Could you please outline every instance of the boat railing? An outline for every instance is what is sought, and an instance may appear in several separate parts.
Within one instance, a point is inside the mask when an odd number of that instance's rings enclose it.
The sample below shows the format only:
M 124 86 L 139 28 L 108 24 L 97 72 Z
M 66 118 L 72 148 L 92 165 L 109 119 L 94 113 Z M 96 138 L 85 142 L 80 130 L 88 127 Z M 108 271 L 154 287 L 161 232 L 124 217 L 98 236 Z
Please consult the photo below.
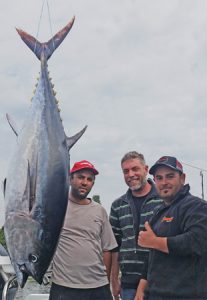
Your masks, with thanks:
M 15 272 L 11 263 L 9 256 L 0 256 L 0 274 L 4 282 L 5 282 L 4 285 L 2 293 L 2 300 L 9 300 L 8 295 L 9 288 L 12 284 L 17 290 L 17 284 Z

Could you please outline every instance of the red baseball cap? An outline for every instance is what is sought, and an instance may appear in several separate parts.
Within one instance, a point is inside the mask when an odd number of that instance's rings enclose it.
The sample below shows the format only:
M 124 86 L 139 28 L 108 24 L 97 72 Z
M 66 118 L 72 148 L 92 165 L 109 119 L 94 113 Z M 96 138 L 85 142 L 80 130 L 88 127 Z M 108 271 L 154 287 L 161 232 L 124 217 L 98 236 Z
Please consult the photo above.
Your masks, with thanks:
M 85 169 L 91 170 L 94 174 L 94 175 L 98 175 L 99 173 L 95 168 L 93 164 L 92 165 L 89 161 L 85 160 L 80 161 L 75 163 L 74 164 L 70 171 L 70 174 L 74 173 L 80 170 Z

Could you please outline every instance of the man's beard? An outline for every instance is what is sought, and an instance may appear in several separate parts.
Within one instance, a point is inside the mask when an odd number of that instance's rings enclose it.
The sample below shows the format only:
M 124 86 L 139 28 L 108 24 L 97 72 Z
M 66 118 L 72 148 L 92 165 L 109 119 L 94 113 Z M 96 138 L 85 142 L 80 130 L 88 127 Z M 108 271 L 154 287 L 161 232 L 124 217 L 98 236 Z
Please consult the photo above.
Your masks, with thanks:
M 142 190 L 146 184 L 147 183 L 147 179 L 145 178 L 144 178 L 140 180 L 140 184 L 139 182 L 136 186 L 130 187 L 131 191 L 133 191 L 137 192 Z
M 72 189 L 71 192 L 72 195 L 76 198 L 80 200 L 84 200 L 88 195 L 90 191 L 85 192 L 84 194 L 80 194 L 78 190 L 76 189 Z
M 174 201 L 175 195 L 173 192 L 171 195 L 167 196 L 164 195 L 166 194 L 162 192 L 161 194 L 158 190 L 158 193 L 160 197 L 164 202 L 166 205 L 169 205 Z

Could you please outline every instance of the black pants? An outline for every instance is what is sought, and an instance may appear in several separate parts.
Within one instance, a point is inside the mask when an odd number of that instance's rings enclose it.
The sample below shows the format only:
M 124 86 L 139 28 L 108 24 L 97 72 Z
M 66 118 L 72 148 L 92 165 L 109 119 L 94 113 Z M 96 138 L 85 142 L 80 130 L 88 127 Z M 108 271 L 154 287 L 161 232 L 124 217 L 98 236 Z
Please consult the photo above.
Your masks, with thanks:
M 111 293 L 109 284 L 101 287 L 96 288 L 80 289 L 66 287 L 58 285 L 54 283 L 52 283 L 49 300 L 113 300 Z

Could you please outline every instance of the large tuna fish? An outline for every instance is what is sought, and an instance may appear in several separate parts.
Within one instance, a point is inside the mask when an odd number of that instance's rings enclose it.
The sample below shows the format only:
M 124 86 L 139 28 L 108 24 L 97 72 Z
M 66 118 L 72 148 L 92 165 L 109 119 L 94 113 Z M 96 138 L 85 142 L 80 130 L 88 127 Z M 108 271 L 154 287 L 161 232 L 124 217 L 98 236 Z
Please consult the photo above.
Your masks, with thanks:
M 72 27 L 74 19 L 69 23 L 50 40 L 46 43 L 41 43 L 25 32 L 21 30 L 17 30 L 22 39 L 35 54 L 41 62 L 41 68 L 40 75 L 35 93 L 26 119 L 22 129 L 18 134 L 18 142 L 16 151 L 10 165 L 6 182 L 5 193 L 6 206 L 5 221 L 5 235 L 10 257 L 17 276 L 18 284 L 23 287 L 29 275 L 33 277 L 37 282 L 41 284 L 45 273 L 53 257 L 57 244 L 67 205 L 68 193 L 68 183 L 69 155 L 68 151 L 84 132 L 85 128 L 80 132 L 71 138 L 67 138 L 64 131 L 51 81 L 48 74 L 47 61 L 57 47 L 58 47 Z

